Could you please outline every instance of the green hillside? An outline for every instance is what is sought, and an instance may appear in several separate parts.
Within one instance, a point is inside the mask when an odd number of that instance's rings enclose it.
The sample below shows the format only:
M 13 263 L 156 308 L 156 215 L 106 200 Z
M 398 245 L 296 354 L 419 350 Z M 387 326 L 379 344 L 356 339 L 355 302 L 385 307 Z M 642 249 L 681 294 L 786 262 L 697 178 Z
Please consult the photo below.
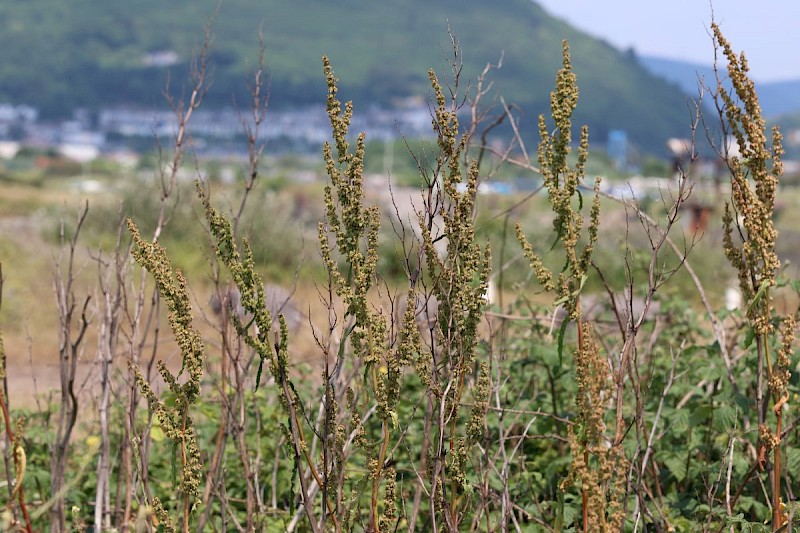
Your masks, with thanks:
M 386 0 L 379 2 L 352 0 L 223 0 L 214 27 L 214 83 L 207 102 L 215 105 L 230 104 L 232 92 L 240 103 L 245 101 L 245 77 L 257 61 L 259 28 L 263 26 L 271 78 L 272 104 L 278 106 L 313 102 L 321 103 L 325 93 L 320 62 L 320 55 L 328 53 L 342 82 L 343 94 L 361 104 L 415 94 L 428 95 L 426 69 L 444 70 L 446 56 L 451 54 L 447 30 L 448 20 L 462 44 L 465 76 L 474 79 L 488 60 L 495 62 L 504 51 L 504 67 L 494 75 L 496 91 L 523 108 L 531 123 L 546 108 L 555 73 L 559 66 L 561 40 L 567 38 L 572 44 L 574 67 L 581 85 L 582 97 L 578 119 L 591 123 L 593 140 L 604 140 L 608 129 L 624 129 L 641 148 L 661 151 L 665 137 L 685 134 L 687 127 L 684 96 L 675 87 L 648 74 L 635 60 L 551 17 L 530 0 L 433 0 Z M 37 105 L 47 117 L 68 115 L 75 106 L 95 107 L 115 103 L 158 104 L 168 71 L 173 90 L 181 89 L 192 52 L 202 40 L 202 26 L 214 9 L 217 0 L 130 0 L 122 3 L 97 0 L 6 0 L 0 4 L 0 18 L 6 27 L 0 34 L 0 100 Z M 179 64 L 169 67 L 146 66 L 142 59 L 147 53 L 172 49 L 180 55 Z

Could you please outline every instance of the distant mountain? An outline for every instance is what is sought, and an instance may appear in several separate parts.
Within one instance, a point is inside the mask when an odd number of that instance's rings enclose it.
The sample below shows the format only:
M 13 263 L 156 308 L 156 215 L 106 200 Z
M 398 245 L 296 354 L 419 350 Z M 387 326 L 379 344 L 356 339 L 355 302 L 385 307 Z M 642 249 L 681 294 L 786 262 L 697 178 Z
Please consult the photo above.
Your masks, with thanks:
M 701 81 L 707 86 L 713 87 L 716 83 L 714 70 L 711 65 L 705 65 L 651 56 L 639 56 L 638 59 L 643 66 L 654 75 L 658 76 L 678 85 L 685 93 L 691 96 L 699 95 L 699 84 Z
M 786 113 L 779 116 L 774 119 L 770 123 L 778 126 L 783 134 L 783 145 L 785 152 L 784 158 L 788 160 L 792 159 L 796 160 L 800 160 L 800 111 L 793 113 Z
M 689 95 L 698 95 L 698 80 L 703 79 L 705 84 L 713 88 L 716 83 L 715 73 L 711 65 L 704 65 L 650 56 L 643 56 L 638 59 L 643 66 L 653 74 L 662 77 L 678 86 Z M 800 80 L 763 83 L 756 82 L 756 87 L 763 112 L 766 117 L 776 117 L 781 115 L 800 112 Z M 724 67 L 721 74 L 726 75 Z
M 769 117 L 776 117 L 782 115 L 800 113 L 800 80 L 765 83 L 756 83 L 756 87 L 764 113 Z
M 320 55 L 329 54 L 342 85 L 342 97 L 361 105 L 414 95 L 429 96 L 427 68 L 445 71 L 453 52 L 447 32 L 448 22 L 462 45 L 464 82 L 473 81 L 487 62 L 496 62 L 503 53 L 503 68 L 491 74 L 494 92 L 525 110 L 525 130 L 535 133 L 535 115 L 547 111 L 555 74 L 560 65 L 562 39 L 569 40 L 582 94 L 576 121 L 590 123 L 592 142 L 604 142 L 609 129 L 626 130 L 629 138 L 645 151 L 663 151 L 666 137 L 686 135 L 685 98 L 679 89 L 649 73 L 629 54 L 624 54 L 604 42 L 587 36 L 548 14 L 532 0 L 380 0 L 223 0 L 213 26 L 214 40 L 210 58 L 214 65 L 213 85 L 205 103 L 213 106 L 230 105 L 233 99 L 245 106 L 247 101 L 246 80 L 257 61 L 259 28 L 263 29 L 273 106 L 324 103 L 325 91 Z M 161 92 L 168 75 L 173 93 L 185 86 L 191 54 L 202 40 L 204 24 L 218 0 L 127 0 L 123 2 L 103 0 L 5 0 L 0 3 L 0 15 L 4 28 L 0 35 L 0 100 L 38 106 L 46 117 L 68 116 L 75 107 L 96 108 L 125 103 L 151 106 L 162 104 Z

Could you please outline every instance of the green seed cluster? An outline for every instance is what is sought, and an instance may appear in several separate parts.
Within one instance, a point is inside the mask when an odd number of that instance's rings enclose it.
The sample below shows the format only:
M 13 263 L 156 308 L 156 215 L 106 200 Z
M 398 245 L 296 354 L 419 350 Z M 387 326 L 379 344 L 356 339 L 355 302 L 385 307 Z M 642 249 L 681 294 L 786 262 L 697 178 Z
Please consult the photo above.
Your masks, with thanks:
M 169 322 L 182 355 L 182 371 L 187 371 L 188 379 L 183 383 L 179 383 L 179 376 L 172 375 L 162 361 L 157 362 L 159 373 L 175 396 L 175 406 L 168 405 L 158 397 L 137 366 L 133 367 L 136 381 L 151 410 L 155 413 L 166 436 L 172 440 L 181 455 L 181 489 L 185 497 L 192 501 L 198 498 L 202 475 L 202 464 L 194 426 L 189 410 L 199 395 L 205 357 L 204 346 L 200 334 L 192 325 L 191 309 L 185 278 L 180 271 L 173 272 L 171 264 L 163 247 L 158 244 L 145 242 L 134 223 L 128 219 L 128 227 L 134 240 L 133 257 L 138 263 L 154 276 L 161 295 L 167 303 Z M 157 514 L 161 503 L 154 501 L 153 505 Z
M 588 127 L 582 126 L 578 148 L 578 160 L 573 169 L 567 162 L 572 149 L 572 115 L 577 106 L 579 94 L 576 77 L 572 70 L 568 45 L 566 40 L 563 45 L 563 68 L 557 73 L 555 90 L 550 94 L 551 112 L 554 122 L 554 130 L 550 132 L 544 115 L 540 115 L 538 124 L 540 139 L 538 150 L 538 163 L 554 215 L 553 225 L 566 257 L 566 267 L 556 276 L 545 266 L 541 257 L 527 240 L 519 223 L 516 228 L 516 235 L 539 283 L 545 291 L 554 292 L 558 303 L 562 304 L 572 320 L 580 319 L 580 310 L 577 304 L 580 291 L 585 281 L 598 231 L 600 208 L 598 191 L 600 182 L 598 177 L 594 185 L 595 192 L 589 215 L 589 222 L 583 247 L 579 249 L 584 219 L 579 208 L 574 207 L 574 200 L 585 175 L 585 167 L 588 156 Z
M 736 97 L 720 85 L 719 90 L 728 127 L 739 148 L 740 156 L 727 158 L 731 173 L 732 203 L 726 203 L 723 219 L 725 233 L 723 246 L 726 256 L 737 271 L 743 297 L 748 303 L 748 317 L 759 335 L 771 333 L 773 329 L 770 320 L 772 301 L 768 289 L 774 286 L 776 273 L 781 264 L 774 249 L 778 234 L 773 222 L 774 205 L 779 176 L 783 173 L 781 135 L 776 127 L 772 133 L 772 149 L 768 148 L 765 123 L 753 82 L 748 77 L 749 68 L 744 54 L 736 55 L 716 24 L 711 24 L 715 38 L 721 47 L 728 62 L 728 75 Z M 734 243 L 734 233 L 741 236 L 741 246 Z
M 740 155 L 725 157 L 730 171 L 732 201 L 726 203 L 723 219 L 724 229 L 723 251 L 737 272 L 742 296 L 748 303 L 746 313 L 757 342 L 759 388 L 762 387 L 762 371 L 766 367 L 766 382 L 772 397 L 775 428 L 769 426 L 765 415 L 767 411 L 762 389 L 755 392 L 759 417 L 758 440 L 761 467 L 766 464 L 766 453 L 773 453 L 774 472 L 771 494 L 773 513 L 773 529 L 778 530 L 785 522 L 781 489 L 781 447 L 783 416 L 782 410 L 788 399 L 788 386 L 791 375 L 795 322 L 791 314 L 781 322 L 780 333 L 782 341 L 774 364 L 770 352 L 773 344 L 771 336 L 775 329 L 772 289 L 777 283 L 776 276 L 781 264 L 775 251 L 778 233 L 773 222 L 776 194 L 783 167 L 781 160 L 783 154 L 782 137 L 777 127 L 773 128 L 769 148 L 765 123 L 753 82 L 748 75 L 749 67 L 744 54 L 736 55 L 717 24 L 711 24 L 715 41 L 721 47 L 728 64 L 728 76 L 734 91 L 728 91 L 719 81 L 717 89 L 728 129 L 738 145 Z

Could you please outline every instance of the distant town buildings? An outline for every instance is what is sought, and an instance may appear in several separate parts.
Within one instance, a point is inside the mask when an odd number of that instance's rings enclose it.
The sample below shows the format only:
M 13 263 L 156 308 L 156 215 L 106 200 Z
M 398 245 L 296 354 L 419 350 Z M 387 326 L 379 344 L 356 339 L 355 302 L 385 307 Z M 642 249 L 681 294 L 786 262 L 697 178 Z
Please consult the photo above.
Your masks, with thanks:
M 176 134 L 178 126 L 177 114 L 170 110 L 123 106 L 103 109 L 96 113 L 78 110 L 72 119 L 58 122 L 40 122 L 35 108 L 0 103 L 0 141 L 42 148 L 54 148 L 66 156 L 81 161 L 86 161 L 103 154 L 135 146 L 154 138 L 168 139 Z M 301 108 L 282 110 L 270 110 L 258 133 L 259 141 L 281 141 L 289 145 L 293 151 L 316 151 L 323 142 L 330 139 L 330 124 L 324 106 L 309 106 Z M 394 108 L 368 107 L 352 118 L 351 132 L 366 131 L 369 139 L 384 142 L 402 137 L 419 138 L 432 136 L 430 112 L 424 101 L 404 100 Z M 194 149 L 201 151 L 218 149 L 220 143 L 207 141 L 230 141 L 231 146 L 244 139 L 247 126 L 253 128 L 251 113 L 230 108 L 217 110 L 200 108 L 193 113 L 187 127 L 188 133 L 198 141 Z M 174 59 L 167 51 L 148 55 L 144 60 L 156 64 Z M 0 157 L 9 157 L 16 145 L 6 144 L 0 151 Z M 246 143 L 241 143 L 241 150 L 246 150 Z
M 162 68 L 172 66 L 176 64 L 180 61 L 180 55 L 174 50 L 167 49 L 165 50 L 158 50 L 145 54 L 142 58 L 142 62 L 145 66 L 160 67 Z
M 51 150 L 80 163 L 86 163 L 101 156 L 133 164 L 139 153 L 156 147 L 156 137 L 166 147 L 179 127 L 177 115 L 171 110 L 124 106 L 106 108 L 99 111 L 76 110 L 70 119 L 59 121 L 41 121 L 37 109 L 27 105 L 15 105 L 0 102 L 0 159 L 12 159 L 21 150 L 27 147 Z M 324 106 L 314 105 L 301 108 L 270 110 L 258 131 L 258 140 L 267 143 L 272 153 L 318 153 L 322 143 L 330 139 L 330 123 Z M 195 154 L 210 157 L 247 156 L 246 129 L 253 130 L 252 115 L 248 110 L 200 108 L 193 113 L 187 127 Z M 397 99 L 391 107 L 370 106 L 362 108 L 352 118 L 351 133 L 366 131 L 368 140 L 389 143 L 399 138 L 416 139 L 432 137 L 430 109 L 423 97 Z M 716 181 L 725 163 L 712 157 L 691 159 L 691 140 L 674 138 L 668 141 L 665 148 L 671 154 L 673 170 L 688 172 L 691 163 L 692 175 L 712 177 Z M 620 171 L 639 172 L 639 155 L 625 131 L 611 130 L 607 136 L 606 153 Z M 800 129 L 785 132 L 785 146 L 797 148 L 800 144 Z M 148 55 L 147 61 L 155 63 L 174 59 L 167 50 Z M 787 159 L 784 164 L 786 174 L 800 174 L 800 162 Z M 393 152 L 389 149 L 384 154 L 386 167 L 391 168 Z M 637 194 L 636 190 L 608 190 L 613 195 Z M 729 143 L 728 152 L 735 155 L 739 151 L 735 143 Z M 516 191 L 526 189 L 526 185 L 521 182 L 513 184 Z M 492 192 L 506 194 L 506 189 Z

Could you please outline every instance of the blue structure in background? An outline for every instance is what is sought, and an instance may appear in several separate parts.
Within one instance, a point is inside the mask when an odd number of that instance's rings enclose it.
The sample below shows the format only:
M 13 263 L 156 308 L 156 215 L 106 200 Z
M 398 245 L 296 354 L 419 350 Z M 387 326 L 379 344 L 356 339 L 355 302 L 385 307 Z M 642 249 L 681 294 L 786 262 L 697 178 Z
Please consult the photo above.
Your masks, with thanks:
M 610 130 L 608 135 L 607 148 L 607 154 L 614 163 L 616 168 L 619 170 L 623 170 L 627 167 L 628 159 L 628 140 L 626 131 L 622 130 Z

